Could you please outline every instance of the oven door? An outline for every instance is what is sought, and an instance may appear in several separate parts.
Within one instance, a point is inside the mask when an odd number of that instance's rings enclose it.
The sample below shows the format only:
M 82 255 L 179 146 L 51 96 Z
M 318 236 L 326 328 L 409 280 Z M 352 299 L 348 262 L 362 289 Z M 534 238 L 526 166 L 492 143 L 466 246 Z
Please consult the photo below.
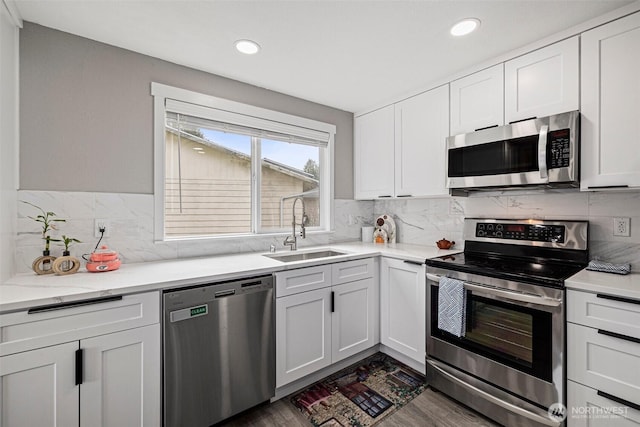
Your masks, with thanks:
M 564 402 L 564 323 L 563 290 L 545 287 L 434 268 L 429 268 L 427 275 L 427 305 L 431 311 L 427 323 L 427 356 L 449 365 L 479 379 L 488 382 L 544 408 L 556 402 Z M 438 328 L 438 294 L 440 277 L 445 276 L 464 281 L 467 299 L 466 304 L 465 334 L 461 339 Z

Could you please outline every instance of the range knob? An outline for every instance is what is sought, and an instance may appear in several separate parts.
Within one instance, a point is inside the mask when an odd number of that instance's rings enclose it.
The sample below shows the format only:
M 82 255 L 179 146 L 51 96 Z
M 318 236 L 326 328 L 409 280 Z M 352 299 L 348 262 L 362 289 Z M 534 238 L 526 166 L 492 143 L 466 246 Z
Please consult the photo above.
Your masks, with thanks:
M 495 237 L 500 238 L 502 238 L 503 234 L 501 231 L 497 231 L 495 234 Z

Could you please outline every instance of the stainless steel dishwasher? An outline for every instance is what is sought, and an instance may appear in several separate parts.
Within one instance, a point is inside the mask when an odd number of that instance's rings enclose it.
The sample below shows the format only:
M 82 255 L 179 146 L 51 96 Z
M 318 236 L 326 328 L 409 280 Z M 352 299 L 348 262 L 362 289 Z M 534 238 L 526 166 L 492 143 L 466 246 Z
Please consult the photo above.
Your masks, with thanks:
M 274 294 L 272 276 L 263 276 L 165 291 L 163 297 L 163 347 L 164 425 L 168 427 L 179 426 L 201 427 L 211 425 L 267 400 L 274 396 L 275 386 Z

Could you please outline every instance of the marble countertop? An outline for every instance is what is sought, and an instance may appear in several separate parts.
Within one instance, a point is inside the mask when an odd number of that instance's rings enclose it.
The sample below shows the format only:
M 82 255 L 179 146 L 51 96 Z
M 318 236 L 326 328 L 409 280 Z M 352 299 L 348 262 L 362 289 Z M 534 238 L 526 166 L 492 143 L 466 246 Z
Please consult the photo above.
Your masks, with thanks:
M 592 271 L 584 269 L 566 280 L 565 284 L 567 289 L 579 290 L 587 292 L 607 294 L 640 300 L 640 273 L 634 272 L 624 275 Z
M 80 300 L 112 295 L 119 295 L 165 289 L 258 275 L 332 262 L 338 262 L 379 255 L 423 263 L 425 259 L 461 252 L 457 250 L 440 250 L 434 247 L 405 244 L 379 244 L 354 242 L 320 247 L 301 249 L 297 252 L 314 251 L 320 249 L 332 249 L 346 254 L 325 259 L 307 260 L 285 263 L 263 256 L 266 253 L 248 253 L 219 256 L 169 260 L 141 263 L 123 264 L 118 270 L 98 273 L 89 273 L 83 267 L 79 273 L 63 276 L 45 275 L 39 276 L 32 273 L 18 274 L 0 286 L 0 313 L 23 310 L 32 307 Z M 289 252 L 281 250 L 282 255 Z

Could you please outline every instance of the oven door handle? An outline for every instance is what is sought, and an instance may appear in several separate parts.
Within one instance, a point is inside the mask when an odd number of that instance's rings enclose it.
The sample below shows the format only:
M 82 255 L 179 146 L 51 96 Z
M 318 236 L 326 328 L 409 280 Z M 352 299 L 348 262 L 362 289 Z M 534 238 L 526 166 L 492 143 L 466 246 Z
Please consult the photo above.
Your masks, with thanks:
M 543 296 L 516 292 L 497 288 L 474 284 L 467 282 L 463 282 L 465 289 L 498 297 L 510 300 L 550 307 L 557 307 L 561 305 L 562 301 L 557 299 L 549 298 Z M 427 273 L 427 279 L 439 283 L 440 277 L 431 273 Z
M 427 363 L 440 374 L 459 386 L 460 386 L 505 409 L 513 413 L 520 415 L 543 425 L 557 427 L 561 425 L 560 422 L 555 421 L 548 417 L 541 416 L 535 413 L 529 411 L 511 403 L 507 402 L 456 377 L 438 366 L 437 362 L 431 360 L 427 360 Z

